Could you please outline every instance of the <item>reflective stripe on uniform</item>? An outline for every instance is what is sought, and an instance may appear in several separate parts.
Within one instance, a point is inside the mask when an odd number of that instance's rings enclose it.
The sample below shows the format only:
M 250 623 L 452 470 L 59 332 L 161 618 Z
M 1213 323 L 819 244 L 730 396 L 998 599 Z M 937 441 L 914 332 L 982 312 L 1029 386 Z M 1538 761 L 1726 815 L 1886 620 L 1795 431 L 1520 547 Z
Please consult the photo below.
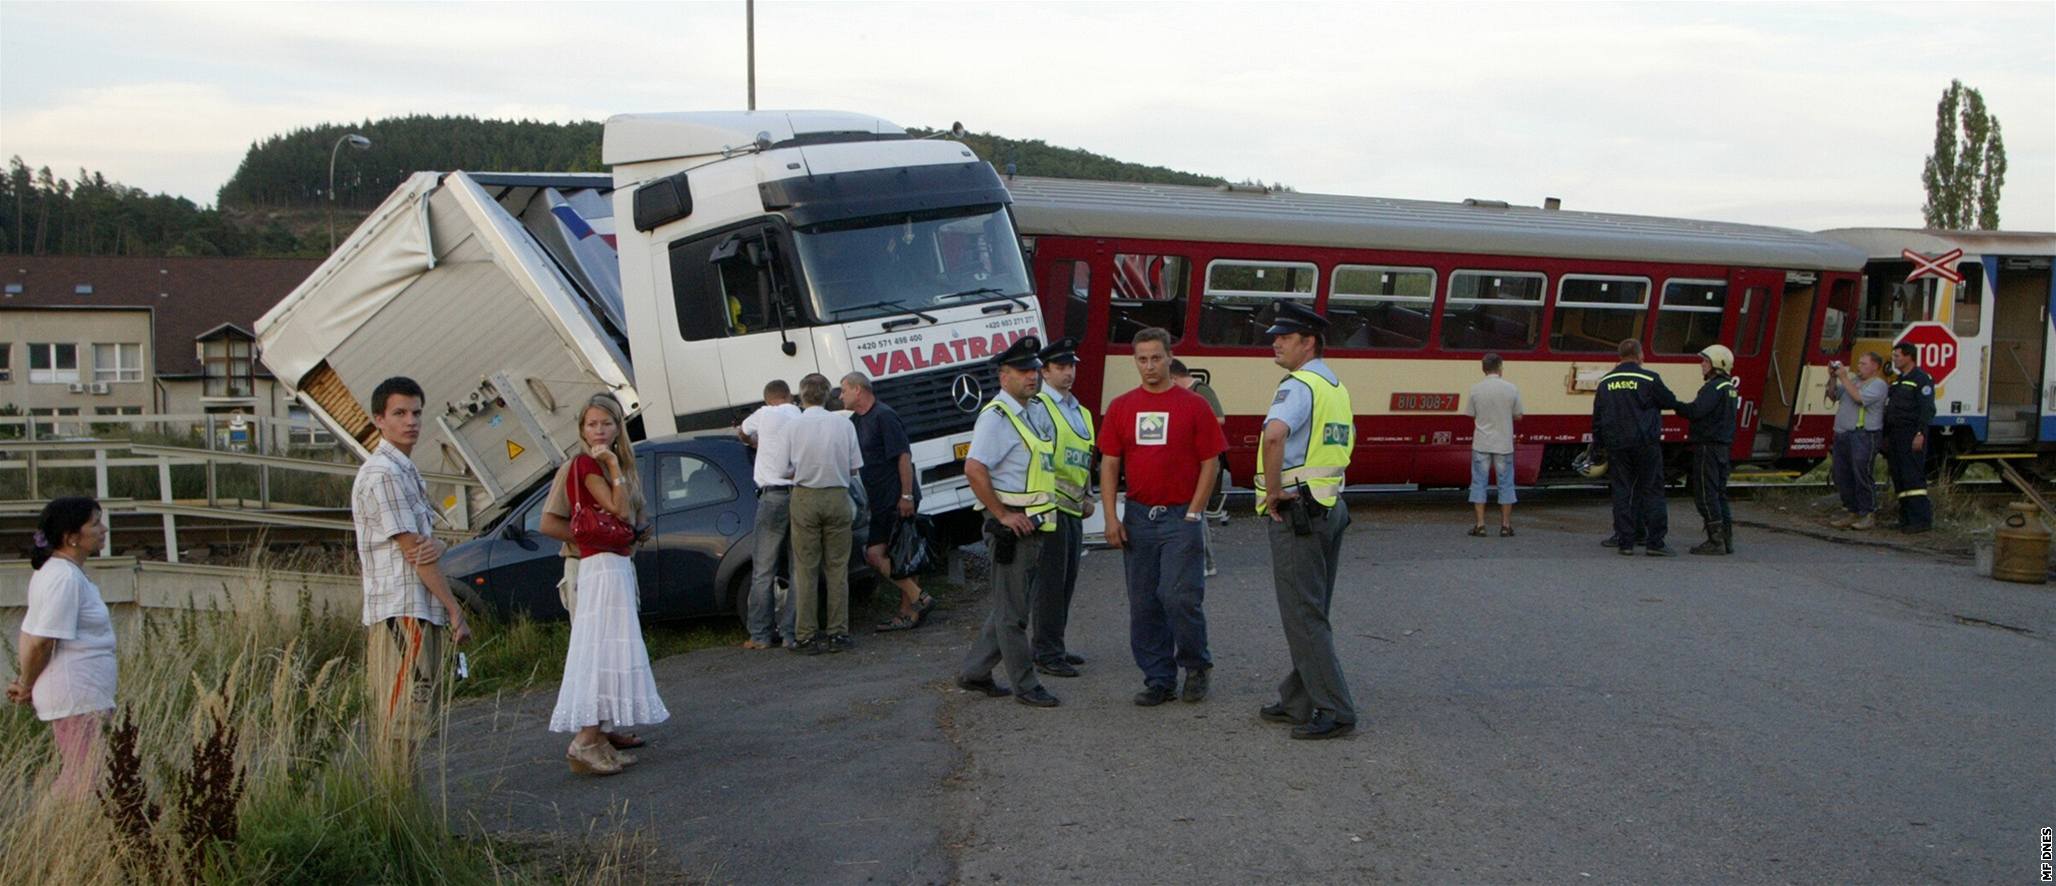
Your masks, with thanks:
M 1073 426 L 1062 410 L 1056 398 L 1046 390 L 1036 395 L 1050 415 L 1055 430 L 1054 447 L 1054 480 L 1055 502 L 1058 509 L 1072 516 L 1081 516 L 1089 493 L 1092 442 L 1096 436 L 1092 414 L 1081 406 L 1080 415 L 1085 425 L 1082 435 Z
M 1333 507 L 1338 500 L 1354 446 L 1354 416 L 1346 388 L 1311 371 L 1302 369 L 1291 373 L 1281 385 L 1295 381 L 1307 386 L 1312 398 L 1306 448 L 1301 464 L 1281 463 L 1280 483 L 1288 486 L 1306 483 L 1316 502 L 1325 507 Z M 1258 466 L 1254 480 L 1258 514 L 1266 513 L 1266 485 L 1264 476 L 1265 444 L 1259 441 Z M 1288 450 L 1281 459 L 1291 457 Z
M 1055 510 L 1054 440 L 1043 438 L 1019 415 L 1005 406 L 1000 398 L 996 397 L 983 408 L 997 411 L 1008 419 L 1022 440 L 1028 456 L 1028 464 L 1024 479 L 1025 490 L 1005 490 L 994 487 L 995 497 L 1006 506 L 1020 508 L 1031 517 Z M 1052 520 L 1043 523 L 1039 531 L 1054 532 L 1057 524 Z M 1053 422 L 1061 421 L 1060 417 L 1052 416 Z
M 1919 489 L 1913 489 L 1902 491 L 1897 494 L 1898 498 L 1902 499 L 1913 496 L 1926 496 L 1928 493 L 1924 487 Z

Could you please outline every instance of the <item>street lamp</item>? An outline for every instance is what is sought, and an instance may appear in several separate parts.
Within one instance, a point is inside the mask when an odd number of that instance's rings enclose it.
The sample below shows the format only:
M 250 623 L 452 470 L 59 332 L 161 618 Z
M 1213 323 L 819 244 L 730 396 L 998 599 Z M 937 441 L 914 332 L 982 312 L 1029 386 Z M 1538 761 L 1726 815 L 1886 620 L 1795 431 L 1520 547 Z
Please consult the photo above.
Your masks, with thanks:
M 372 144 L 371 140 L 361 134 L 349 133 L 339 138 L 332 149 L 328 181 L 328 223 L 331 254 L 335 247 L 335 166 L 337 154 L 342 146 L 347 143 L 359 150 L 368 149 Z

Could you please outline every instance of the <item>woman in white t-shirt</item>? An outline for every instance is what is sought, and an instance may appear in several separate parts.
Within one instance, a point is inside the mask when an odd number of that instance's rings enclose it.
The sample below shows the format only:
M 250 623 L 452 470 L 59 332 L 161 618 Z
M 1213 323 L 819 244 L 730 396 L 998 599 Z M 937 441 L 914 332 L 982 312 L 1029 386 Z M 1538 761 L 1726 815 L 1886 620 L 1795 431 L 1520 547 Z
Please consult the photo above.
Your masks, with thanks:
M 102 767 L 103 728 L 113 709 L 117 670 L 114 634 L 109 613 L 98 590 L 82 570 L 86 558 L 101 547 L 107 533 L 101 508 L 92 498 L 70 497 L 53 500 L 42 510 L 31 561 L 36 570 L 27 590 L 27 610 L 18 640 L 18 677 L 6 687 L 9 701 L 33 704 L 39 719 L 51 723 L 61 765 L 52 793 L 64 798 L 89 797 Z

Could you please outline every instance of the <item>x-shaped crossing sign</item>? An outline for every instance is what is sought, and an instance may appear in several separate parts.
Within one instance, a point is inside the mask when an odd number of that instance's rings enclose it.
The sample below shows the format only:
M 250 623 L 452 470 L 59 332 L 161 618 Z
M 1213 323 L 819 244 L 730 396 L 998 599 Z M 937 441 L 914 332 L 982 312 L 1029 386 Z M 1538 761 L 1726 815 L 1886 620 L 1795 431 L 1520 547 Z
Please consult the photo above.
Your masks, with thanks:
M 1963 283 L 1964 277 L 1948 265 L 1963 257 L 1963 250 L 1959 248 L 1932 258 L 1926 256 L 1911 249 L 1902 249 L 1902 257 L 1914 263 L 1914 270 L 1906 277 L 1906 282 L 1912 282 L 1924 276 L 1931 276 L 1959 284 Z

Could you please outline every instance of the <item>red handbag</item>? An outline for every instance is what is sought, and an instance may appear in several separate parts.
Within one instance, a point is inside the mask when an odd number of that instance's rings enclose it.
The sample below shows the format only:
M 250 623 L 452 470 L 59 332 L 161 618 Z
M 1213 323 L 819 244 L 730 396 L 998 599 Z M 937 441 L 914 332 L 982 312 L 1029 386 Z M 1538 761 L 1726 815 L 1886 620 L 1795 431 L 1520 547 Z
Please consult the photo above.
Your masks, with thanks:
M 591 504 L 589 492 L 580 484 L 573 483 L 573 513 L 570 525 L 573 541 L 582 548 L 611 551 L 625 551 L 631 547 L 636 534 L 634 529 L 614 515 Z

